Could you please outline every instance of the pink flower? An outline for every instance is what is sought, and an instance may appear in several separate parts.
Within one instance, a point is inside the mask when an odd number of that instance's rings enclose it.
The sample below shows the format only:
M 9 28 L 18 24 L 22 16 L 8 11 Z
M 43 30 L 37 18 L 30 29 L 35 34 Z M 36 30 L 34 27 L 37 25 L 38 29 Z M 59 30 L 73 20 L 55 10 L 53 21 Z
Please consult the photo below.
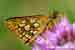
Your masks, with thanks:
M 75 23 L 72 25 L 68 22 L 67 17 L 63 17 L 59 23 L 56 26 L 52 27 L 55 28 L 53 29 L 54 31 L 50 31 L 50 30 L 45 31 L 44 33 L 43 32 L 41 36 L 37 37 L 37 38 L 34 44 L 33 44 L 32 50 L 75 50 Z M 55 29 L 55 30 L 54 29 Z

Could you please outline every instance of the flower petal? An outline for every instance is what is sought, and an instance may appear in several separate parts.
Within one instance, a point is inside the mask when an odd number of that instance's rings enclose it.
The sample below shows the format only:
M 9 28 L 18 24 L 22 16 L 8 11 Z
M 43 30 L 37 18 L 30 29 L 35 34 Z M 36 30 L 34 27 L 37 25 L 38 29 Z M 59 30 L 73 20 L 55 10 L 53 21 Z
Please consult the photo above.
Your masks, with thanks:
M 68 18 L 64 16 L 61 20 L 59 24 L 56 25 L 56 33 L 59 35 L 57 36 L 62 35 L 66 33 L 64 32 L 68 32 L 66 34 L 69 34 L 70 33 L 72 28 L 70 24 L 67 19 Z M 62 36 L 60 36 L 60 37 L 61 37 Z
M 40 36 L 36 39 L 35 43 L 36 41 L 36 43 L 41 45 L 45 44 L 45 39 Z
M 60 22 L 60 24 L 59 22 L 56 26 L 56 30 L 59 30 L 61 32 L 65 32 L 63 31 L 70 28 L 70 24 L 67 19 L 66 17 L 63 17 Z
M 72 31 L 73 35 L 74 36 L 72 36 L 75 41 L 75 23 L 73 23 L 73 31 L 72 29 L 73 33 Z
M 42 50 L 39 48 L 42 48 L 37 45 L 33 45 L 32 48 L 32 50 Z
M 75 34 L 75 23 L 73 23 L 73 34 Z

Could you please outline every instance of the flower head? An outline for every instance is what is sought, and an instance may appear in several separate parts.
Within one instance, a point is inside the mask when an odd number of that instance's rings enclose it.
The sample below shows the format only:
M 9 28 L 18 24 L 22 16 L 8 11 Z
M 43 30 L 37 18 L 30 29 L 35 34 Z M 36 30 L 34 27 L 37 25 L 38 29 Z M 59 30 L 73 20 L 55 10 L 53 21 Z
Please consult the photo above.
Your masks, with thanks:
M 45 31 L 44 33 L 42 33 L 42 35 L 38 37 L 37 38 L 32 48 L 32 50 L 75 50 L 75 31 L 74 30 L 75 30 L 75 23 L 73 25 L 70 24 L 67 19 L 67 17 L 64 16 L 63 18 L 61 19 L 61 21 L 52 28 L 55 28 L 53 29 L 54 31 L 50 31 L 50 29 Z M 55 30 L 54 29 L 55 29 Z

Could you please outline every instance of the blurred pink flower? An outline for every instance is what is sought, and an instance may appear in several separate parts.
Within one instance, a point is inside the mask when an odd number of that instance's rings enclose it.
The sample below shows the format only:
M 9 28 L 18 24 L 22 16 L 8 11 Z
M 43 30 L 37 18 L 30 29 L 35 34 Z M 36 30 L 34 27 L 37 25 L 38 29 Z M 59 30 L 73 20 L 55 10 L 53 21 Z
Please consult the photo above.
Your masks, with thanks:
M 75 23 L 72 25 L 69 23 L 69 21 L 67 20 L 67 17 L 63 17 L 60 22 L 52 28 L 55 28 L 53 29 L 55 31 L 47 30 L 47 31 L 45 31 L 44 33 L 43 32 L 41 36 L 37 37 L 37 39 L 36 40 L 35 43 L 33 44 L 33 46 L 32 46 L 32 50 L 75 50 L 75 31 L 74 31 L 75 30 Z M 54 29 L 55 29 L 55 30 Z

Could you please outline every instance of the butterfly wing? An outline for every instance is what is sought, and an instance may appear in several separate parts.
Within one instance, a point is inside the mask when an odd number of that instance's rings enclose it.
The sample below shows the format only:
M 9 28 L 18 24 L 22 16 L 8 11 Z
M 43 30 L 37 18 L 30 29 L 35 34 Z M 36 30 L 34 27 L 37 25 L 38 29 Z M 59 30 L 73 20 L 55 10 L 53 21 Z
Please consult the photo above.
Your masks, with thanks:
M 44 29 L 48 21 L 48 17 L 46 16 L 42 16 L 37 15 L 33 16 L 29 16 L 17 17 L 8 18 L 5 23 L 6 23 L 7 26 L 10 31 L 11 29 L 11 31 L 16 33 L 17 37 L 22 40 L 25 44 L 29 44 L 33 43 L 36 38 L 36 36 L 37 38 L 39 34 L 40 35 Z

